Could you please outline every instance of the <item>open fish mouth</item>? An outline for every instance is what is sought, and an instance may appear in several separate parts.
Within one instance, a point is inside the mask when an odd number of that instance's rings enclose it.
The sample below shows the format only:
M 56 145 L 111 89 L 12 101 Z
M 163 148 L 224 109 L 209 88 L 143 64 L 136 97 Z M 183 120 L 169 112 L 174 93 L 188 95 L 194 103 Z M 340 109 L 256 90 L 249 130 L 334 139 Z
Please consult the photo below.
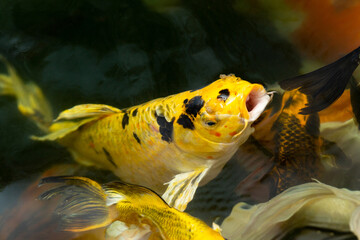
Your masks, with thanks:
M 254 121 L 259 117 L 266 107 L 269 102 L 270 102 L 272 95 L 272 93 L 267 93 L 263 87 L 259 88 L 260 87 L 253 87 L 246 99 L 246 108 L 249 114 L 249 122 L 253 122 Z

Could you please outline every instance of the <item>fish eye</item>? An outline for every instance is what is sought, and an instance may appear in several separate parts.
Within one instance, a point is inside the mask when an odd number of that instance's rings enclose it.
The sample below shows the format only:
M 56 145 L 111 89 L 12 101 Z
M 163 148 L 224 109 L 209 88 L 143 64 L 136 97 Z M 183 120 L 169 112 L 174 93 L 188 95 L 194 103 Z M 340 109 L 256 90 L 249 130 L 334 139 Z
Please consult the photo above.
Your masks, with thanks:
M 216 122 L 210 121 L 205 123 L 209 126 L 212 126 L 216 124 Z

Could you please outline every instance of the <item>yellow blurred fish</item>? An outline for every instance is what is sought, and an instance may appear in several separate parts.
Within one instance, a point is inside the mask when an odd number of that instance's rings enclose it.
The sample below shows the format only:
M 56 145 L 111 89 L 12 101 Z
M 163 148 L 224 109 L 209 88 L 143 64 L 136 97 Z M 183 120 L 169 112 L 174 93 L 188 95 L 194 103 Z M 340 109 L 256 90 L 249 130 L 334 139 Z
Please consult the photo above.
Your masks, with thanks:
M 43 193 L 39 198 L 45 200 L 60 196 L 59 203 L 56 211 L 61 217 L 61 223 L 60 228 L 65 231 L 80 232 L 105 227 L 114 222 L 117 223 L 121 222 L 125 224 L 118 234 L 117 239 L 130 239 L 127 231 L 131 233 L 130 225 L 141 227 L 147 224 L 150 235 L 144 236 L 144 239 L 154 239 L 172 240 L 183 239 L 194 240 L 207 239 L 211 240 L 220 239 L 224 239 L 218 231 L 214 230 L 201 221 L 185 213 L 170 207 L 156 193 L 149 189 L 144 187 L 118 182 L 112 182 L 107 184 L 101 185 L 90 179 L 83 177 L 59 176 L 61 177 L 50 177 L 42 179 L 40 185 L 51 183 L 59 185 Z M 109 227 L 106 232 L 107 238 L 114 237 L 114 231 Z
M 192 199 L 196 189 L 200 183 L 205 184 L 215 177 L 240 146 L 249 136 L 253 130 L 250 126 L 260 115 L 270 100 L 269 96 L 263 87 L 258 84 L 252 84 L 232 75 L 221 75 L 220 79 L 201 89 L 193 91 L 188 91 L 163 98 L 156 99 L 140 105 L 121 110 L 110 106 L 98 104 L 90 104 L 78 105 L 62 112 L 52 124 L 47 120 L 52 119 L 48 105 L 40 90 L 35 84 L 31 84 L 37 91 L 29 91 L 11 66 L 5 61 L 10 75 L 0 75 L 0 93 L 14 95 L 18 101 L 19 110 L 26 115 L 31 117 L 38 125 L 47 130 L 48 134 L 34 139 L 45 141 L 58 141 L 70 151 L 76 161 L 86 165 L 94 165 L 101 168 L 109 169 L 126 182 L 146 186 L 163 195 L 164 200 L 170 205 L 180 210 L 184 210 L 188 202 Z

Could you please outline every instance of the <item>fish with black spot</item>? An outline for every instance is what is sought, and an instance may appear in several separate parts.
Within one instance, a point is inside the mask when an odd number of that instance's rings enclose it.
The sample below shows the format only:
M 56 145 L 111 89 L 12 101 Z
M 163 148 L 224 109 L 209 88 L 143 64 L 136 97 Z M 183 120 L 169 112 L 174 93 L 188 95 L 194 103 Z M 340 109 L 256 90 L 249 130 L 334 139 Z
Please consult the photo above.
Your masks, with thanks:
M 220 79 L 199 90 L 187 91 L 166 97 L 157 99 L 122 110 L 110 106 L 99 104 L 82 104 L 61 112 L 55 120 L 42 124 L 42 128 L 46 130 L 47 134 L 43 136 L 33 138 L 40 141 L 57 141 L 68 149 L 75 160 L 83 164 L 110 170 L 124 181 L 135 184 L 144 185 L 163 195 L 164 199 L 169 205 L 183 211 L 193 196 L 198 186 L 205 184 L 216 177 L 226 163 L 252 132 L 251 125 L 263 111 L 271 98 L 262 85 L 249 83 L 233 75 L 222 75 Z M 34 99 L 36 92 L 27 91 L 26 86 L 11 66 L 7 63 L 9 75 L 3 74 L 2 92 L 13 95 L 17 98 L 20 111 L 25 114 L 37 106 L 36 101 L 27 105 L 28 99 Z M 47 120 L 52 118 L 47 114 Z
M 286 92 L 274 95 L 273 101 L 253 125 L 255 131 L 251 139 L 260 151 L 270 159 L 250 174 L 245 180 L 240 183 L 237 192 L 244 195 L 252 195 L 247 192 L 254 192 L 255 186 L 260 187 L 261 183 L 270 185 L 269 196 L 264 197 L 266 199 L 280 193 L 290 187 L 311 181 L 313 178 L 318 179 L 322 177 L 328 168 L 347 168 L 352 165 L 352 161 L 348 156 L 357 155 L 352 152 L 347 153 L 344 142 L 345 136 L 338 134 L 343 131 L 353 125 L 353 116 L 359 121 L 360 90 L 355 78 L 351 76 L 360 63 L 360 47 L 330 64 L 308 73 L 281 81 L 280 85 Z M 357 135 L 357 130 L 351 127 L 352 131 L 350 139 L 346 145 L 351 145 L 354 141 L 353 134 Z M 346 88 L 350 80 L 350 90 Z

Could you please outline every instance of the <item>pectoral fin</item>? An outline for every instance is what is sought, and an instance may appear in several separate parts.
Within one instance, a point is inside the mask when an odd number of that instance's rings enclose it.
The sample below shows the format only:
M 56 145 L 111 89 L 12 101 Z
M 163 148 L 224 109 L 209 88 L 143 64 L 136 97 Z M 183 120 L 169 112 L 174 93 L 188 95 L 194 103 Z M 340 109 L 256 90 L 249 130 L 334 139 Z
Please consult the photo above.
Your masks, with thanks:
M 108 115 L 121 112 L 121 110 L 110 106 L 99 104 L 84 104 L 82 105 L 77 105 L 70 109 L 64 111 L 60 113 L 60 114 L 53 124 L 49 127 L 50 134 L 40 137 L 33 136 L 32 139 L 42 141 L 52 141 L 60 139 L 73 132 L 77 130 L 81 126 L 85 124 L 99 119 Z
M 198 170 L 190 172 L 178 174 L 168 183 L 169 185 L 166 191 L 161 197 L 171 206 L 183 212 L 186 208 L 188 203 L 192 200 L 196 190 L 200 182 L 206 174 L 210 168 L 203 168 Z

